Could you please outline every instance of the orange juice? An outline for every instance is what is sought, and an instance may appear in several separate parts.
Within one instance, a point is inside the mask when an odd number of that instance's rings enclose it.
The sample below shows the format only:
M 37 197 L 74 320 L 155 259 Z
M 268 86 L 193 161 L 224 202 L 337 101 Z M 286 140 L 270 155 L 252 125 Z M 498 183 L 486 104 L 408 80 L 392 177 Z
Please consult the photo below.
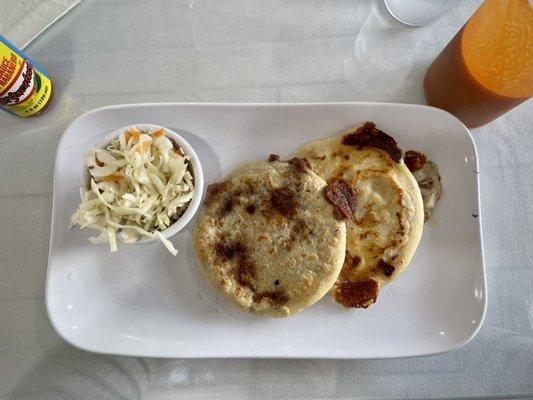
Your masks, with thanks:
M 424 90 L 428 104 L 447 110 L 461 119 L 466 126 L 472 128 L 481 126 L 497 118 L 533 95 L 533 7 L 528 0 L 486 0 L 429 67 L 424 82 Z

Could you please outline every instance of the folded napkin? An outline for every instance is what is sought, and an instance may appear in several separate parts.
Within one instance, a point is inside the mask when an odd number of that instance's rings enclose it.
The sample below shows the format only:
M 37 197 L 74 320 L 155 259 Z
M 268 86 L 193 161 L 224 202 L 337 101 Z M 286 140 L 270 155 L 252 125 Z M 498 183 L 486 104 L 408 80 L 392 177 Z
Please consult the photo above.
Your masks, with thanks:
M 5 37 L 21 49 L 25 47 L 46 29 L 80 2 L 82 0 L 0 0 L 0 34 Z

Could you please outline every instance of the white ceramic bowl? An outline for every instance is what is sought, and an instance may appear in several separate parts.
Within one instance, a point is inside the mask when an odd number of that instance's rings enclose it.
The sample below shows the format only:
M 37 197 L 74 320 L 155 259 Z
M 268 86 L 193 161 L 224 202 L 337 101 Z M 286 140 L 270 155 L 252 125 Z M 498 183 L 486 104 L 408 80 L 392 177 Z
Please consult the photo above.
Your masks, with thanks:
M 161 233 L 167 239 L 173 236 L 184 228 L 192 218 L 200 206 L 204 183 L 202 167 L 198 156 L 190 144 L 181 136 L 175 132 L 167 128 L 152 124 L 133 124 L 115 130 L 104 137 L 95 148 L 106 148 L 110 141 L 116 138 L 127 129 L 135 127 L 141 130 L 152 130 L 163 129 L 167 137 L 172 140 L 185 151 L 190 158 L 193 176 L 193 183 L 195 188 L 195 192 L 185 211 L 181 217 Z M 85 164 L 82 173 L 82 180 L 87 186 L 81 188 L 80 195 L 83 195 L 89 185 L 90 176 Z M 157 238 L 144 237 L 136 243 L 149 243 L 158 240 Z

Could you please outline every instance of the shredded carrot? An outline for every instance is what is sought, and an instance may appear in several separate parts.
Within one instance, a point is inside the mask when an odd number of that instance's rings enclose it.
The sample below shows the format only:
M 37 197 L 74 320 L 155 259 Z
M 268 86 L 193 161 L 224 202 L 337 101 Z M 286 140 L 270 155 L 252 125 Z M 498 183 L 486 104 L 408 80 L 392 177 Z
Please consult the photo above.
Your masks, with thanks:
M 129 131 L 129 132 L 134 139 L 139 140 L 140 132 L 137 130 L 133 130 Z
M 125 131 L 124 134 L 124 138 L 126 143 L 128 143 L 128 142 L 131 137 L 131 133 L 130 135 L 129 131 Z
M 163 129 L 159 129 L 155 131 L 152 134 L 153 137 L 158 137 L 165 136 L 165 133 Z
M 123 176 L 122 175 L 114 174 L 109 174 L 111 175 L 104 176 L 101 181 L 104 182 L 118 182 L 122 180 L 123 178 Z

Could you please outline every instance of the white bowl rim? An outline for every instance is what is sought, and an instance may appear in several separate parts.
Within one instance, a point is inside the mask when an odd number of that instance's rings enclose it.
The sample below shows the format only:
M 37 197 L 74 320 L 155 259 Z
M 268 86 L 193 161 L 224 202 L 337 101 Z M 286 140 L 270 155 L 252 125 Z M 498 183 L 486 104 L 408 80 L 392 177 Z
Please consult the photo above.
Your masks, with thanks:
M 180 146 L 190 158 L 190 160 L 194 176 L 194 184 L 195 192 L 187 208 L 180 218 L 160 233 L 164 236 L 167 240 L 182 230 L 191 220 L 200 206 L 204 187 L 203 171 L 200 160 L 193 148 L 183 137 L 171 129 L 155 124 L 138 123 L 125 126 L 117 129 L 106 135 L 94 148 L 106 148 L 110 141 L 116 138 L 123 132 L 128 129 L 135 127 L 140 130 L 147 129 L 150 131 L 161 129 L 165 131 L 166 136 Z M 81 179 L 82 183 L 80 190 L 80 197 L 88 190 L 85 186 L 89 180 L 89 173 L 84 163 Z M 150 243 L 160 239 L 156 237 L 143 237 L 134 244 Z

